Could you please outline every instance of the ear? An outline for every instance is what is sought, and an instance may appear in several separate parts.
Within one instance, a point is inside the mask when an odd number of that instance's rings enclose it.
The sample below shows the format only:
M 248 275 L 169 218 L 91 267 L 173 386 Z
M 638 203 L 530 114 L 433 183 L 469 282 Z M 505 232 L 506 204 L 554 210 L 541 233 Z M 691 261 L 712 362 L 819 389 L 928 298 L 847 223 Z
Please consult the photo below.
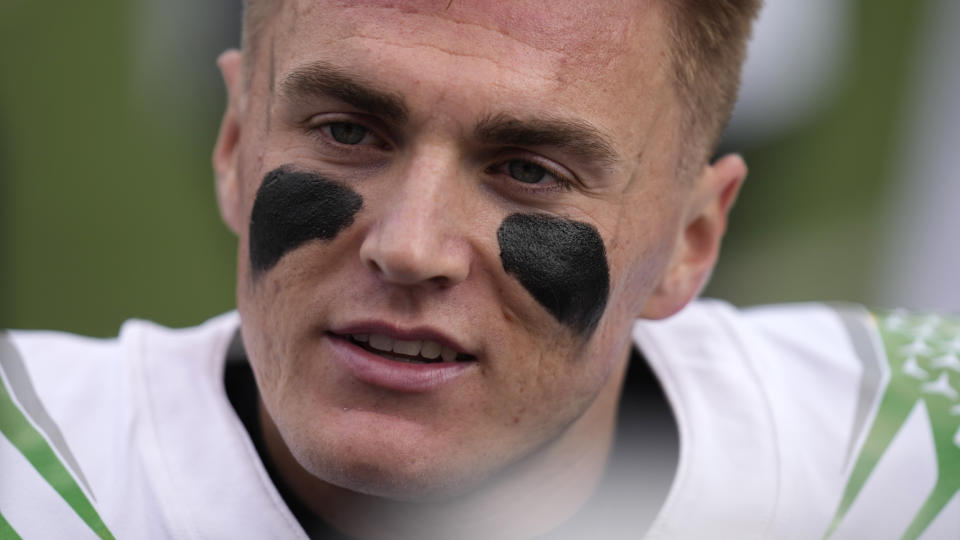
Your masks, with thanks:
M 679 235 L 671 260 L 661 281 L 645 305 L 641 318 L 660 319 L 673 315 L 699 294 L 706 283 L 717 260 L 722 238 L 725 232 L 729 213 L 747 173 L 747 167 L 739 155 L 728 155 L 704 167 L 690 193 L 683 227 Z
M 212 158 L 216 181 L 217 198 L 222 218 L 229 228 L 237 235 L 241 229 L 241 202 L 238 169 L 238 151 L 243 121 L 245 94 L 242 53 L 236 49 L 231 49 L 222 53 L 217 60 L 227 91 L 227 103 Z

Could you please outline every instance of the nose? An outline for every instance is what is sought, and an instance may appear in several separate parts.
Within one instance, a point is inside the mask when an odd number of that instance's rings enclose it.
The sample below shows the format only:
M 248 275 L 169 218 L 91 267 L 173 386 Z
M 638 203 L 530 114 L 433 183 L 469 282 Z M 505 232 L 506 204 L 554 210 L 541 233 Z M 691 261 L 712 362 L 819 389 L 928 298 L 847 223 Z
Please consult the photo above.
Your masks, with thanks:
M 458 183 L 453 168 L 440 166 L 425 159 L 409 165 L 401 176 L 390 180 L 392 186 L 376 204 L 378 215 L 361 244 L 360 256 L 365 266 L 377 274 L 384 281 L 396 285 L 409 286 L 425 284 L 448 287 L 464 281 L 469 274 L 471 262 L 470 248 L 463 236 L 464 210 L 458 202 L 463 198 L 457 193 Z

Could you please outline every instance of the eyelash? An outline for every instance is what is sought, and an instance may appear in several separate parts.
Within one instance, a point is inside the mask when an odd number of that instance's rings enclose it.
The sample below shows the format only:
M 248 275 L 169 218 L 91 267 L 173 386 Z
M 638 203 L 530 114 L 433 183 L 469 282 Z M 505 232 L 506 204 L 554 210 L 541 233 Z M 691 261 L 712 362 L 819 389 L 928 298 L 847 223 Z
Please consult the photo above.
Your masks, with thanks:
M 571 191 L 576 184 L 576 180 L 570 174 L 561 172 L 559 168 L 543 162 L 539 159 L 520 156 L 514 156 L 503 159 L 486 169 L 487 174 L 497 174 L 506 176 L 512 190 L 532 195 L 542 195 Z M 324 144 L 332 145 L 337 151 L 354 151 L 372 146 L 378 149 L 389 149 L 391 145 L 387 138 L 380 135 L 379 130 L 373 129 L 367 123 L 359 122 L 352 118 L 326 118 L 321 122 L 310 122 L 311 118 L 306 123 L 306 132 L 312 137 Z M 353 124 L 368 130 L 368 136 L 374 137 L 381 142 L 377 145 L 366 145 L 360 144 L 352 145 L 339 142 L 330 134 L 325 131 L 335 124 Z M 549 175 L 553 177 L 554 182 L 544 188 L 538 184 L 528 184 L 511 177 L 507 168 L 511 162 L 525 162 L 541 168 Z
M 346 150 L 357 150 L 361 148 L 370 148 L 371 146 L 379 150 L 388 149 L 391 145 L 388 138 L 381 135 L 380 130 L 372 128 L 366 123 L 357 121 L 351 118 L 325 118 L 321 121 L 317 122 L 311 122 L 312 118 L 306 121 L 305 131 L 312 137 L 324 144 L 328 144 L 341 151 Z M 367 131 L 369 136 L 376 138 L 380 144 L 370 145 L 366 145 L 360 144 L 352 145 L 339 142 L 332 135 L 327 133 L 325 130 L 336 124 L 351 124 L 361 127 Z
M 540 160 L 523 157 L 512 157 L 500 161 L 486 170 L 490 173 L 500 174 L 507 177 L 507 181 L 511 184 L 510 189 L 516 190 L 530 194 L 538 195 L 570 191 L 575 184 L 575 180 L 569 175 L 558 170 L 558 168 L 542 162 Z M 512 178 L 508 170 L 506 170 L 510 163 L 516 161 L 529 163 L 541 168 L 549 175 L 553 177 L 554 182 L 545 187 L 538 187 L 540 184 L 527 184 L 519 180 Z

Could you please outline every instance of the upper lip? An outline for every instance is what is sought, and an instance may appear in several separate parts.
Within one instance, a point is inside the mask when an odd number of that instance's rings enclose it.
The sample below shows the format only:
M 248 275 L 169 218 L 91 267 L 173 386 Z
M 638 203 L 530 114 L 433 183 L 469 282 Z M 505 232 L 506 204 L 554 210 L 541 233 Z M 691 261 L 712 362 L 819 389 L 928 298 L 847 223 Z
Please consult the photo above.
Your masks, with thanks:
M 449 347 L 458 353 L 472 356 L 476 356 L 476 352 L 469 349 L 454 338 L 433 327 L 423 326 L 404 328 L 381 321 L 365 321 L 361 322 L 350 323 L 330 329 L 331 333 L 339 335 L 368 334 L 381 334 L 395 340 L 408 341 L 434 341 L 445 347 Z

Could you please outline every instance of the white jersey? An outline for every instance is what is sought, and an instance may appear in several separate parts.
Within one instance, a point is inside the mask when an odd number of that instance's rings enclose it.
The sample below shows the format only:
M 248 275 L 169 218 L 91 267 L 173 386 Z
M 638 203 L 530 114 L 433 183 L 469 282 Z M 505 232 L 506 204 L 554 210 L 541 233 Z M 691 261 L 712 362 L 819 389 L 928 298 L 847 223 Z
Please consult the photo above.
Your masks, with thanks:
M 661 382 L 676 417 L 680 440 L 678 469 L 666 501 L 648 534 L 648 538 L 960 539 L 960 320 L 895 312 L 873 315 L 859 308 L 809 304 L 739 311 L 719 301 L 698 301 L 665 322 L 637 322 L 633 336 Z M 95 538 L 207 538 L 222 539 L 307 538 L 273 485 L 249 437 L 225 395 L 223 380 L 226 351 L 240 321 L 232 312 L 192 329 L 171 330 L 143 321 L 126 322 L 117 340 L 97 340 L 50 332 L 9 332 L 0 339 L 0 539 Z
M 738 311 L 720 302 L 702 302 L 666 321 L 637 323 L 633 334 L 664 387 L 677 418 L 681 450 L 676 479 L 648 538 L 905 539 L 960 539 L 960 362 L 960 320 L 896 312 L 874 315 L 856 306 L 792 305 Z

